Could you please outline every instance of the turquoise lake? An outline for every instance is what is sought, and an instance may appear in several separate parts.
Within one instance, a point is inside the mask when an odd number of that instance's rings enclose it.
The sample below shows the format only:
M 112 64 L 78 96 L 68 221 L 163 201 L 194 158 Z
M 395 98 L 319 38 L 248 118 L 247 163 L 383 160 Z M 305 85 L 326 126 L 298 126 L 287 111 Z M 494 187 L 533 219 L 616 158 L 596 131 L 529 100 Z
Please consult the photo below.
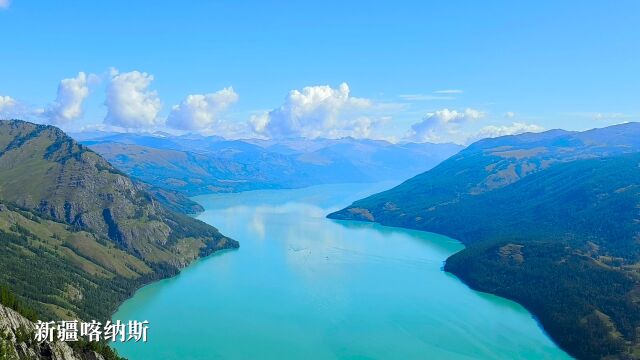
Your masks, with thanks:
M 294 190 L 270 190 L 200 196 L 193 198 L 207 209 L 198 218 L 217 227 L 225 235 L 240 241 L 240 249 L 216 254 L 195 263 L 176 277 L 145 286 L 122 305 L 113 318 L 125 321 L 133 319 L 150 321 L 148 343 L 114 343 L 120 353 L 131 360 L 150 359 L 563 359 L 570 358 L 550 340 L 527 311 L 516 303 L 494 296 L 473 291 L 455 277 L 442 270 L 444 259 L 463 248 L 459 242 L 441 235 L 386 227 L 368 223 L 343 222 L 326 219 L 326 214 L 339 209 L 364 196 L 388 188 L 392 183 L 326 185 Z

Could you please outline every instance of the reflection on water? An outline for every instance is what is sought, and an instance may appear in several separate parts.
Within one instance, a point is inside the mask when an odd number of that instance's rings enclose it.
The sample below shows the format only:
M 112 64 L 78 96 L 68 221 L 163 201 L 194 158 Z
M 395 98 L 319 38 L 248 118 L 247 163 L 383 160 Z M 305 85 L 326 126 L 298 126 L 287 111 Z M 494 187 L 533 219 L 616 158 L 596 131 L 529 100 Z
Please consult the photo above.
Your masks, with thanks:
M 199 218 L 218 227 L 223 233 L 240 241 L 241 249 L 207 258 L 186 269 L 178 277 L 147 286 L 122 306 L 114 317 L 118 319 L 150 319 L 151 325 L 150 341 L 147 345 L 127 344 L 117 346 L 129 359 L 367 359 L 421 359 L 426 358 L 469 359 L 522 358 L 567 358 L 542 332 L 528 313 L 517 304 L 488 295 L 473 292 L 454 277 L 441 271 L 443 260 L 463 247 L 458 242 L 440 235 L 385 227 L 370 223 L 340 222 L 325 219 L 326 214 L 368 194 L 388 188 L 389 184 L 349 185 L 328 185 L 296 190 L 276 190 L 204 196 L 195 198 L 207 209 Z

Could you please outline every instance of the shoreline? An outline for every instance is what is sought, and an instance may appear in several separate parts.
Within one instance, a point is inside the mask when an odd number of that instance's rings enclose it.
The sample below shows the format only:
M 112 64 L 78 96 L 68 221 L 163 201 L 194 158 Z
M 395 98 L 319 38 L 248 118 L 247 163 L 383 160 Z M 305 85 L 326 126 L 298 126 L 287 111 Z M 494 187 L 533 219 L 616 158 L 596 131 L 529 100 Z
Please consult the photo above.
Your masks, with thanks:
M 144 283 L 137 287 L 125 298 L 121 301 L 118 305 L 111 313 L 109 320 L 113 319 L 113 317 L 124 303 L 134 297 L 138 291 L 150 285 L 158 283 L 167 280 L 174 279 L 182 274 L 183 270 L 194 265 L 203 260 L 217 255 L 221 255 L 228 252 L 236 251 L 240 247 L 228 247 L 221 249 L 217 250 L 205 256 L 196 258 L 191 262 L 185 266 L 181 268 L 179 268 L 177 273 L 173 275 L 161 278 L 148 282 Z
M 530 314 L 532 318 L 545 335 L 548 338 L 560 349 L 573 359 L 575 359 L 575 357 L 559 344 L 555 338 L 550 334 L 544 326 L 538 315 L 527 306 L 509 297 L 500 295 L 496 293 L 491 292 L 482 290 L 475 286 L 469 281 L 466 280 L 461 276 L 457 274 L 453 271 L 446 270 L 446 265 L 447 261 L 450 257 L 455 255 L 465 250 L 466 246 L 465 248 L 449 256 L 443 263 L 442 271 L 453 276 L 470 289 L 476 292 L 489 295 L 498 297 L 512 302 L 524 308 Z
M 355 219 L 338 219 L 330 217 L 327 214 L 326 218 L 338 222 L 346 222 L 353 221 L 363 223 L 369 223 L 385 227 L 405 230 L 409 230 L 424 233 L 431 233 L 444 236 L 457 242 L 463 246 L 463 248 L 444 259 L 440 270 L 453 276 L 468 288 L 476 292 L 493 296 L 510 301 L 524 308 L 531 316 L 541 330 L 550 341 L 570 357 L 574 359 L 576 358 L 565 348 L 559 344 L 556 338 L 552 336 L 550 332 L 545 327 L 539 316 L 527 306 L 508 296 L 504 296 L 496 293 L 483 290 L 476 286 L 470 281 L 459 274 L 453 271 L 447 269 L 447 264 L 450 258 L 466 250 L 468 246 L 463 242 L 446 234 L 438 233 L 407 227 L 391 225 L 387 225 L 376 221 L 361 220 Z

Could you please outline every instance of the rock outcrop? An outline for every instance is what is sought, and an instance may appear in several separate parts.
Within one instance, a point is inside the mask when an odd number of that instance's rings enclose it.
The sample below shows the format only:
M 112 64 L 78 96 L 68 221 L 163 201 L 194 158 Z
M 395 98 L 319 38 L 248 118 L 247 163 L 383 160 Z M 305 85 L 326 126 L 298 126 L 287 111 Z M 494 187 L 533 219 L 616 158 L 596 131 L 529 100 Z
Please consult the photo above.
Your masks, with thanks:
M 36 360 L 104 360 L 103 356 L 93 351 L 87 350 L 75 350 L 66 343 L 57 341 L 51 342 L 47 341 L 41 342 L 37 342 L 33 336 L 36 325 L 12 309 L 0 305 L 0 359 L 23 360 L 23 359 Z

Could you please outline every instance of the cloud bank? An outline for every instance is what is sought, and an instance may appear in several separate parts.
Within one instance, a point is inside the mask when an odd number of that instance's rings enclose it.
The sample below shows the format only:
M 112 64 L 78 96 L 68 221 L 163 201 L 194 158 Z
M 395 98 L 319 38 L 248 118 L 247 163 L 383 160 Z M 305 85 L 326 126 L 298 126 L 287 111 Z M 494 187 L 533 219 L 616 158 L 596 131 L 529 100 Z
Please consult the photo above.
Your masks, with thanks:
M 486 126 L 480 129 L 477 133 L 470 137 L 468 142 L 475 141 L 484 138 L 490 138 L 508 135 L 515 135 L 524 133 L 529 132 L 540 132 L 545 130 L 544 128 L 538 125 L 534 124 L 530 124 L 519 122 L 514 122 L 509 125 L 500 126 L 492 125 Z
M 482 138 L 540 131 L 544 130 L 541 126 L 522 122 L 482 126 L 476 122 L 487 117 L 485 112 L 474 108 L 458 109 L 444 108 L 426 113 L 420 121 L 411 125 L 404 137 L 398 133 L 401 129 L 389 127 L 394 115 L 416 104 L 381 102 L 353 96 L 347 83 L 343 83 L 334 88 L 328 85 L 310 86 L 290 91 L 281 105 L 269 111 L 255 113 L 248 119 L 224 118 L 225 113 L 231 106 L 239 101 L 239 95 L 230 87 L 206 94 L 190 94 L 177 104 L 172 106 L 168 116 L 160 116 L 162 104 L 158 95 L 151 87 L 154 77 L 146 72 L 134 71 L 121 73 L 112 68 L 105 82 L 105 103 L 107 111 L 102 124 L 84 125 L 83 128 L 108 128 L 117 131 L 130 131 L 159 129 L 171 132 L 175 130 L 196 132 L 207 135 L 217 135 L 229 138 L 242 138 L 253 137 L 277 139 L 298 138 L 340 138 L 345 137 L 386 139 L 394 142 L 401 138 L 406 141 L 425 142 L 455 142 L 463 144 Z M 8 96 L 0 96 L 0 118 L 21 118 L 38 122 L 43 121 L 59 125 L 66 125 L 83 116 L 83 104 L 89 95 L 92 83 L 99 80 L 97 75 L 79 72 L 76 77 L 60 80 L 55 101 L 43 109 L 31 107 Z M 438 90 L 426 95 L 398 95 L 405 100 L 423 100 L 435 96 L 460 94 L 463 90 Z M 623 118 L 619 113 L 599 114 L 594 119 Z M 513 121 L 517 116 L 513 111 L 500 114 L 504 120 Z

